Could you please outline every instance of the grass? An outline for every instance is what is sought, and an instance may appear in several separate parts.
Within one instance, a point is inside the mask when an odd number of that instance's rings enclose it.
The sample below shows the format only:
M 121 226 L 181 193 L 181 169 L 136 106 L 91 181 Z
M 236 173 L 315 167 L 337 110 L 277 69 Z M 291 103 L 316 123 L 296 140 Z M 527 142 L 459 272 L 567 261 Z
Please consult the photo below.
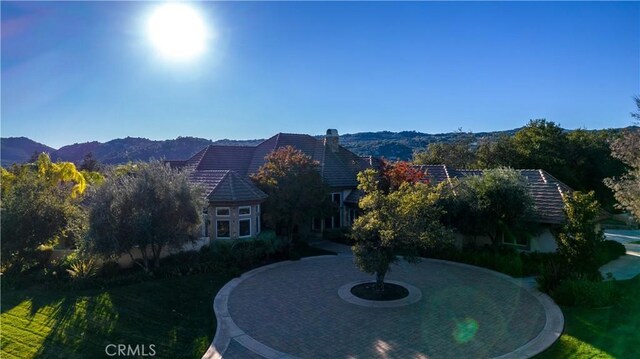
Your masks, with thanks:
M 640 321 L 640 302 L 636 299 L 640 297 L 640 275 L 630 280 L 616 282 L 616 288 L 620 297 L 617 305 L 611 308 L 595 309 L 588 309 L 563 307 L 562 310 L 565 317 L 565 329 L 563 334 L 556 343 L 536 358 L 542 359 L 551 358 L 628 358 L 637 357 L 640 340 L 640 331 L 638 325 Z
M 164 278 L 111 288 L 81 290 L 45 289 L 41 286 L 34 286 L 21 290 L 2 289 L 0 358 L 97 358 L 106 357 L 105 346 L 109 344 L 155 345 L 156 356 L 162 358 L 200 358 L 210 345 L 216 329 L 216 321 L 212 306 L 213 297 L 233 277 L 229 274 L 204 273 L 178 277 Z M 299 251 L 299 256 L 308 256 L 334 253 L 307 247 Z
M 105 346 L 110 343 L 137 344 L 154 344 L 158 357 L 185 358 L 199 357 L 207 350 L 215 331 L 215 319 L 212 307 L 212 299 L 220 288 L 231 278 L 219 277 L 214 274 L 201 274 L 191 276 L 163 279 L 104 290 L 65 291 L 43 290 L 36 287 L 15 291 L 5 290 L 2 294 L 2 334 L 0 343 L 2 358 L 81 358 L 105 357 Z

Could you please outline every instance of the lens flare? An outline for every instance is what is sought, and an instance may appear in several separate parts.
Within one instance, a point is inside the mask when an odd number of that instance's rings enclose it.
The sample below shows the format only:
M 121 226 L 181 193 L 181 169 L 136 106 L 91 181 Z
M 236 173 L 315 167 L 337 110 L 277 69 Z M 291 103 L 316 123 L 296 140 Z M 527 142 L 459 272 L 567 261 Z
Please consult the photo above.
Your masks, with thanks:
M 454 339 L 459 343 L 466 343 L 472 340 L 475 336 L 479 328 L 477 321 L 471 318 L 466 318 L 461 321 L 455 321 L 455 329 L 453 335 Z

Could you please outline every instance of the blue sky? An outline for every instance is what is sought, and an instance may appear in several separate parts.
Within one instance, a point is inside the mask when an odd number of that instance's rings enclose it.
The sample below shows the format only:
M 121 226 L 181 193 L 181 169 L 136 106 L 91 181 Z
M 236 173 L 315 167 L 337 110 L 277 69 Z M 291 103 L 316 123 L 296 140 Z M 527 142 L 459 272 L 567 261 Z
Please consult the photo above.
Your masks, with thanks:
M 1 136 L 26 136 L 53 147 L 93 140 L 103 141 L 129 136 L 163 139 L 185 136 L 241 139 L 264 138 L 278 132 L 321 134 L 328 128 L 337 128 L 341 133 L 414 130 L 433 134 L 461 129 L 478 132 L 516 128 L 535 118 L 545 118 L 568 128 L 592 128 L 623 127 L 631 124 L 632 96 L 640 94 L 640 3 L 512 2 L 413 2 L 407 3 L 373 2 L 254 3 L 238 2 L 203 2 L 194 4 L 215 34 L 203 56 L 187 63 L 173 63 L 159 57 L 152 48 L 144 30 L 144 19 L 159 3 L 146 2 L 2 2 Z

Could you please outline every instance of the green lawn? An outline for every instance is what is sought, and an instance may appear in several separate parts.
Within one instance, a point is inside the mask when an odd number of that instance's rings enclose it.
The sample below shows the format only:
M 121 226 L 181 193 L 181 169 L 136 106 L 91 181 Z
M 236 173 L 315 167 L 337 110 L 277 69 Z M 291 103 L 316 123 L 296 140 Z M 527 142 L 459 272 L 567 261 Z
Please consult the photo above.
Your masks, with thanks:
M 215 331 L 215 319 L 212 307 L 212 300 L 216 293 L 230 278 L 217 276 L 213 274 L 200 274 L 189 276 L 157 280 L 105 290 L 61 291 L 42 290 L 35 288 L 15 291 L 5 290 L 2 294 L 2 325 L 1 348 L 2 358 L 88 358 L 105 357 L 105 346 L 110 343 L 137 344 L 155 344 L 156 356 L 164 358 L 198 358 L 207 350 Z
M 213 274 L 199 274 L 188 276 L 156 280 L 114 288 L 76 291 L 62 290 L 45 290 L 34 287 L 23 290 L 3 290 L 2 295 L 1 319 L 2 329 L 0 344 L 2 358 L 86 358 L 105 357 L 104 348 L 108 343 L 139 344 L 155 344 L 156 356 L 163 358 L 198 358 L 207 350 L 215 331 L 215 319 L 212 307 L 212 299 L 220 288 L 232 278 Z M 609 358 L 630 358 L 636 356 L 640 339 L 640 276 L 631 280 L 618 282 L 618 287 L 624 295 L 617 307 L 605 309 L 588 309 L 562 308 L 566 321 L 565 334 L 550 348 L 538 358 Z
M 565 332 L 556 343 L 537 357 L 542 359 L 547 358 L 629 358 L 638 357 L 638 348 L 640 344 L 640 295 L 640 275 L 630 280 L 617 282 L 617 286 L 622 296 L 618 305 L 612 308 L 596 309 L 562 308 L 565 319 Z
M 200 358 L 208 348 L 215 334 L 216 322 L 213 310 L 213 298 L 222 286 L 233 278 L 230 274 L 207 273 L 160 279 L 106 289 L 76 290 L 51 290 L 35 286 L 22 290 L 3 289 L 1 299 L 1 313 L 0 358 L 105 358 L 105 345 L 116 344 L 155 344 L 156 356 L 162 358 Z M 298 255 L 305 257 L 335 253 L 309 247 L 303 247 L 298 250 Z

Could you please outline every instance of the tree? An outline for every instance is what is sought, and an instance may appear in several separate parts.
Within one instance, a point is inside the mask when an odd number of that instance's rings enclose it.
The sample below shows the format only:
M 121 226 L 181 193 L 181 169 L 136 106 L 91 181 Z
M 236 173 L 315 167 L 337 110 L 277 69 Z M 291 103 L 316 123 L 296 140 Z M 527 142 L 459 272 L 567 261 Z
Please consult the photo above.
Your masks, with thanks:
M 381 171 L 382 175 L 380 185 L 384 192 L 388 193 L 389 192 L 395 191 L 404 183 L 414 183 L 425 180 L 424 173 L 418 170 L 409 163 L 405 161 L 392 162 L 382 161 Z
M 446 211 L 443 221 L 450 226 L 457 228 L 460 232 L 470 235 L 487 235 L 495 246 L 499 246 L 502 236 L 514 236 L 530 230 L 532 225 L 527 219 L 531 214 L 533 203 L 526 185 L 526 181 L 517 171 L 507 168 L 485 170 L 482 176 L 472 176 L 461 179 L 442 201 L 444 207 Z
M 73 163 L 67 162 L 52 163 L 48 155 L 41 153 L 33 164 L 15 165 L 9 170 L 2 169 L 2 209 L 1 224 L 3 261 L 21 261 L 27 258 L 41 245 L 63 242 L 70 245 L 83 235 L 85 215 L 80 203 L 87 188 L 87 182 L 84 175 L 76 169 Z
M 485 140 L 481 141 L 476 152 L 476 162 L 475 166 L 482 169 L 489 168 L 510 167 L 514 167 L 516 160 L 516 155 L 514 150 L 513 137 L 502 135 L 494 140 Z
M 618 202 L 618 207 L 628 211 L 640 222 L 640 131 L 637 127 L 627 131 L 618 139 L 611 144 L 611 148 L 612 156 L 622 161 L 629 169 L 620 177 L 613 177 L 605 179 L 605 183 L 614 193 L 615 198 Z M 640 97 L 634 97 L 638 111 L 632 114 L 633 118 L 640 120 Z
M 292 241 L 297 228 L 310 227 L 310 222 L 313 217 L 321 217 L 327 214 L 332 207 L 329 196 L 329 190 L 322 180 L 317 163 L 301 151 L 297 150 L 291 146 L 286 146 L 278 149 L 267 155 L 265 163 L 252 178 L 256 185 L 269 196 L 264 205 L 263 218 L 269 226 L 275 229 L 277 233 L 283 233 Z
M 568 170 L 565 153 L 568 147 L 568 143 L 565 131 L 553 122 L 542 119 L 531 120 L 528 125 L 521 129 L 514 135 L 513 142 L 515 154 L 513 166 L 517 168 L 541 168 L 562 179 L 570 185 L 575 184 L 571 172 Z
M 151 262 L 156 269 L 160 266 L 160 254 L 167 247 L 178 248 L 187 242 L 197 238 L 196 231 L 200 223 L 200 214 L 204 205 L 200 189 L 191 185 L 188 181 L 186 173 L 177 171 L 158 161 L 147 163 L 138 163 L 135 171 L 109 177 L 93 196 L 89 219 L 90 228 L 85 247 L 88 252 L 110 257 L 126 254 L 146 271 L 150 270 Z M 134 252 L 138 247 L 141 251 L 142 262 L 135 260 Z
M 97 159 L 96 160 L 92 152 L 88 152 L 84 157 L 82 162 L 79 167 L 80 170 L 92 172 L 98 172 L 102 169 L 101 168 L 100 164 Z
M 437 204 L 441 187 L 433 187 L 423 183 L 404 183 L 395 191 L 386 194 L 381 188 L 379 173 L 372 169 L 368 169 L 358 174 L 359 188 L 367 194 L 362 198 L 359 204 L 364 214 L 356 219 L 352 228 L 352 237 L 355 241 L 353 248 L 356 266 L 365 273 L 376 274 L 376 288 L 380 291 L 384 291 L 384 278 L 390 269 L 390 265 L 398 260 L 397 255 L 401 250 L 405 260 L 412 262 L 417 261 L 420 250 L 428 249 L 452 240 L 450 234 L 439 221 L 441 210 Z
M 455 168 L 470 168 L 476 163 L 476 156 L 472 148 L 475 137 L 471 134 L 465 134 L 461 133 L 462 136 L 458 136 L 454 141 L 447 143 L 438 142 L 429 144 L 425 152 L 417 152 L 414 156 L 414 164 L 431 165 L 445 164 Z
M 564 210 L 566 221 L 561 230 L 558 236 L 558 252 L 566 265 L 570 273 L 587 276 L 590 279 L 602 278 L 599 272 L 598 253 L 598 249 L 604 238 L 603 231 L 596 231 L 595 220 L 600 210 L 600 206 L 595 198 L 593 190 L 588 193 L 574 192 L 564 198 L 565 205 Z
M 573 189 L 581 191 L 595 191 L 596 198 L 601 205 L 608 210 L 614 209 L 615 199 L 611 190 L 604 184 L 604 179 L 608 177 L 617 177 L 623 174 L 625 167 L 623 162 L 611 155 L 611 151 L 609 145 L 615 134 L 608 130 L 590 131 L 580 129 L 567 133 L 568 146 L 565 156 L 568 167 L 572 173 L 575 180 L 571 185 Z

